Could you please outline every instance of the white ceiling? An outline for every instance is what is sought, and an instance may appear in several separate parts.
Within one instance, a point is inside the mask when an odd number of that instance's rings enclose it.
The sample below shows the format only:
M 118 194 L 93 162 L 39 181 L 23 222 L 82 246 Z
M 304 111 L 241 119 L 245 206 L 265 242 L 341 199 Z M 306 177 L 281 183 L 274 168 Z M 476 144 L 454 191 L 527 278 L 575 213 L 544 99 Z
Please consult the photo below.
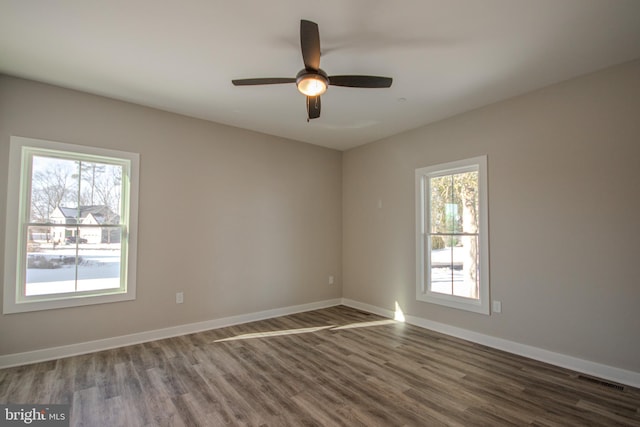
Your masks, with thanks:
M 182 0 L 0 0 L 0 72 L 28 78 L 217 122 L 342 150 L 347 149 L 563 80 L 640 57 L 640 0 L 322 0 Z M 328 74 L 368 74 L 394 77 L 391 89 L 357 89 L 332 86 L 322 98 L 322 117 L 307 123 L 304 97 L 296 91 L 295 84 L 246 87 L 232 87 L 233 78 L 268 77 L 293 77 L 303 67 L 299 44 L 299 21 L 302 17 L 319 24 L 322 51 L 321 66 Z

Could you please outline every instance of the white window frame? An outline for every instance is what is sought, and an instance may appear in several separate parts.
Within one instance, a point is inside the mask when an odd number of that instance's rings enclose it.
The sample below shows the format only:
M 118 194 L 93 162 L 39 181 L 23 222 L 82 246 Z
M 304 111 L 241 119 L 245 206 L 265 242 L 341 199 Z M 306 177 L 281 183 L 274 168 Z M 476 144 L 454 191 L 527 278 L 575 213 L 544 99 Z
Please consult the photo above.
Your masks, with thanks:
M 12 136 L 10 143 L 5 238 L 3 313 L 7 314 L 133 300 L 136 296 L 136 268 L 139 166 L 139 154 L 121 151 L 56 142 L 44 140 Z M 123 199 L 128 196 L 128 204 L 124 203 L 125 211 L 121 213 L 124 230 L 122 239 L 121 280 L 121 288 L 79 293 L 51 294 L 39 296 L 22 296 L 24 275 L 21 271 L 26 255 L 26 225 L 29 221 L 29 196 L 31 173 L 31 156 L 46 153 L 63 156 L 63 158 L 114 161 L 123 164 Z
M 488 236 L 487 155 L 415 169 L 416 232 L 416 300 L 488 315 L 490 314 L 489 253 Z M 430 291 L 430 281 L 430 254 L 427 229 L 430 223 L 429 190 L 429 179 L 435 177 L 466 172 L 472 170 L 478 170 L 478 177 L 479 217 L 478 221 L 479 257 L 479 299 L 467 298 Z

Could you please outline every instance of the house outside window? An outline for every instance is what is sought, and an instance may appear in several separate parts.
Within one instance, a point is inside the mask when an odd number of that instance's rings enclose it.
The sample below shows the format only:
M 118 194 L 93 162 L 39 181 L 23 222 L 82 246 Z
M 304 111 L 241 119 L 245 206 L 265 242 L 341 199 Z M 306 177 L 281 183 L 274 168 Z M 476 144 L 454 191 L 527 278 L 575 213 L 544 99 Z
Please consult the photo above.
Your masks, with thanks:
M 421 168 L 415 171 L 416 201 L 416 236 L 417 300 L 489 315 L 489 305 L 488 238 L 486 156 Z
M 57 206 L 49 216 L 51 223 L 58 224 L 66 224 L 63 226 L 51 227 L 51 237 L 57 244 L 66 243 L 72 243 L 77 238 L 79 243 L 97 244 L 104 243 L 117 243 L 121 240 L 117 229 L 109 228 L 108 225 L 115 225 L 120 223 L 120 216 L 116 213 L 107 205 L 99 205 L 83 206 L 81 205 L 77 207 L 69 207 Z M 96 225 L 105 227 L 75 228 L 76 224 L 87 225 Z
M 5 252 L 4 313 L 12 313 L 120 301 L 135 299 L 138 172 L 139 154 L 18 137 L 11 137 Z

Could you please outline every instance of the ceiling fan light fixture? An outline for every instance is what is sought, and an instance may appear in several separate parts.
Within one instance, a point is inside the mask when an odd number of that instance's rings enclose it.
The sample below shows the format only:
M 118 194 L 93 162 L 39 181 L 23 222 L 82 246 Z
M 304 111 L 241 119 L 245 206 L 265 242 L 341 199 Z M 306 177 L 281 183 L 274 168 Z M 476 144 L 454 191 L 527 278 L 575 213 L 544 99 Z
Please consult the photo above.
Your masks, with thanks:
M 304 70 L 297 76 L 296 81 L 297 89 L 303 94 L 307 96 L 320 96 L 326 92 L 328 85 L 328 78 L 319 71 L 317 72 L 308 72 Z

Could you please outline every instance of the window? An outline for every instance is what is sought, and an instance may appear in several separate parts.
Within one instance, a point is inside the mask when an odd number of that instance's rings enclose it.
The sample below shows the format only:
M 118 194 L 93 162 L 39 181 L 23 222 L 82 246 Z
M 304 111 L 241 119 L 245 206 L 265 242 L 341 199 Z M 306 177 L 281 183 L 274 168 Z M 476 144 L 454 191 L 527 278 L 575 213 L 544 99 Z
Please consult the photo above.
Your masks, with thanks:
M 138 154 L 18 137 L 11 137 L 5 250 L 4 313 L 13 313 L 128 300 L 135 299 L 135 265 L 137 225 Z
M 485 314 L 489 314 L 488 238 L 486 156 L 417 169 L 415 173 L 416 181 L 416 235 L 417 299 L 423 301 Z

